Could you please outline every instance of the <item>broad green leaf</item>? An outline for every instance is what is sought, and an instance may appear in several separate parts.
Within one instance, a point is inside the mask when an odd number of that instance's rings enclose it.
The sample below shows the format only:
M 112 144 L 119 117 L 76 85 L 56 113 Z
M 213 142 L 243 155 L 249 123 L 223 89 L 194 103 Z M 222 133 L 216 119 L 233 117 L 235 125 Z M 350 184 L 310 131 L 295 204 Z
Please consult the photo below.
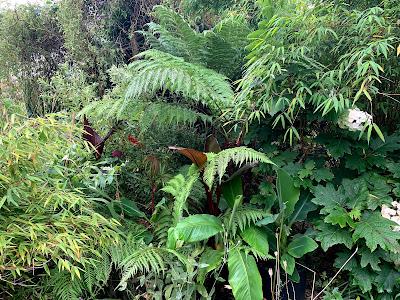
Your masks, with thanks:
M 124 198 L 120 200 L 120 201 L 123 212 L 127 215 L 131 217 L 145 217 L 145 214 L 139 209 L 134 201 Z
M 176 226 L 175 231 L 180 240 L 187 242 L 195 242 L 204 240 L 209 238 L 214 235 L 223 231 L 222 222 L 216 217 L 211 215 L 205 214 L 200 214 L 196 215 L 193 215 L 183 219 Z
M 289 243 L 288 248 L 288 253 L 294 257 L 296 258 L 300 258 L 301 257 L 307 253 L 311 252 L 318 248 L 318 244 L 311 238 L 303 235 L 304 236 L 297 236 Z
M 352 284 L 358 286 L 361 290 L 364 294 L 365 293 L 369 292 L 372 288 L 372 284 L 374 280 L 375 274 L 367 269 L 365 268 L 360 268 L 359 267 L 352 269 L 352 271 L 353 279 Z
M 306 219 L 308 214 L 312 211 L 313 211 L 318 208 L 317 207 L 314 203 L 311 202 L 309 195 L 304 196 L 300 197 L 299 201 L 296 203 L 294 211 L 288 220 L 289 220 L 289 227 L 295 222 L 301 221 Z
M 284 206 L 285 207 L 284 212 L 284 217 L 287 218 L 293 213 L 295 205 L 299 199 L 300 193 L 300 189 L 294 185 L 293 179 L 286 172 L 281 169 L 277 169 L 277 183 L 278 195 L 279 199 Z
M 256 223 L 257 226 L 262 226 L 270 224 L 275 222 L 278 216 L 279 216 L 278 214 L 274 215 L 270 214 L 268 215 L 259 221 L 257 222 Z
M 288 275 L 292 275 L 294 271 L 295 267 L 295 259 L 290 255 L 286 253 L 281 256 L 280 261 L 281 266 L 285 271 Z
M 355 230 L 353 236 L 354 241 L 357 241 L 362 238 L 365 239 L 366 244 L 369 249 L 373 251 L 379 246 L 384 250 L 395 252 L 395 253 L 400 252 L 400 232 L 393 231 L 393 227 L 396 226 L 396 223 L 385 218 L 383 218 L 379 212 L 367 212 L 362 215 L 360 222 L 355 223 Z
M 315 204 L 322 206 L 323 206 L 325 211 L 329 211 L 332 209 L 334 209 L 339 206 L 339 207 L 343 206 L 343 205 L 345 201 L 344 193 L 341 191 L 337 191 L 332 184 L 331 185 L 330 183 L 325 186 L 320 185 L 316 186 L 313 192 L 314 193 L 314 197 L 311 201 Z
M 251 226 L 242 231 L 241 234 L 240 234 L 244 241 L 248 244 L 259 254 L 263 256 L 267 256 L 268 255 L 269 247 L 268 238 L 267 234 L 263 229 L 256 226 Z
M 337 268 L 338 269 L 343 268 L 343 270 L 351 271 L 359 267 L 356 257 L 350 257 L 352 256 L 352 252 L 348 250 L 343 251 L 336 254 L 337 256 L 334 262 L 333 266 Z
M 215 250 L 211 248 L 207 248 L 202 254 L 199 261 L 199 267 L 197 279 L 197 282 L 203 284 L 207 273 L 219 267 L 222 261 L 222 260 L 224 253 L 222 250 Z
M 236 176 L 236 177 L 222 185 L 222 192 L 225 199 L 227 203 L 230 208 L 233 208 L 236 198 L 242 196 L 243 192 L 242 184 L 242 180 L 240 176 Z
M 229 278 L 228 280 L 232 290 L 235 300 L 263 300 L 262 282 L 260 274 L 256 263 L 254 258 L 250 255 L 236 248 L 229 250 L 228 264 Z

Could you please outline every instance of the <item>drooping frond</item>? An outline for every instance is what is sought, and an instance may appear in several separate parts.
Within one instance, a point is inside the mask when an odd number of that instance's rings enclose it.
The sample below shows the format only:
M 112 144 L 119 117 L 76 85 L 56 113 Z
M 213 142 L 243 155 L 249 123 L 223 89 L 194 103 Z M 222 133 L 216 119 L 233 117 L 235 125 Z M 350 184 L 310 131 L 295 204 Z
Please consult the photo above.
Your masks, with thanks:
M 82 115 L 94 116 L 99 119 L 121 119 L 133 121 L 136 121 L 141 124 L 141 130 L 143 134 L 152 125 L 158 126 L 181 125 L 193 125 L 196 121 L 208 122 L 212 122 L 212 117 L 195 111 L 177 104 L 162 102 L 132 101 L 126 106 L 124 110 L 121 110 L 121 106 L 126 105 L 124 99 L 120 99 L 113 102 L 107 100 L 95 101 L 88 105 L 79 113 L 78 117 Z
M 233 237 L 236 235 L 238 229 L 242 231 L 247 227 L 255 223 L 266 216 L 268 213 L 260 209 L 252 207 L 246 206 L 240 206 L 235 209 L 228 209 L 223 216 L 223 222 L 226 228 L 228 228 Z
M 158 23 L 148 23 L 148 31 L 141 31 L 150 47 L 183 58 L 188 62 L 202 64 L 204 55 L 206 41 L 203 35 L 197 32 L 175 11 L 165 6 L 158 5 L 154 7 L 153 15 L 158 21 Z
M 250 30 L 247 22 L 243 17 L 233 16 L 232 17 L 226 18 L 220 21 L 212 30 L 205 32 L 206 40 L 207 40 L 206 47 L 207 54 L 206 57 L 206 63 L 207 67 L 225 75 L 230 78 L 233 79 L 239 78 L 241 74 L 245 52 L 245 47 L 247 44 L 247 36 L 250 32 Z
M 72 279 L 70 272 L 53 272 L 51 277 L 46 285 L 50 288 L 52 293 L 56 299 L 65 300 L 79 300 L 82 295 L 83 295 L 85 288 L 82 281 L 77 278 Z
M 90 293 L 94 295 L 99 290 L 106 284 L 110 276 L 112 268 L 112 263 L 110 259 L 109 255 L 104 253 L 101 258 L 94 261 L 92 265 L 88 265 L 85 270 L 83 277 L 86 288 Z
M 215 110 L 220 110 L 221 108 L 230 107 L 233 103 L 233 99 L 234 93 L 226 77 L 212 70 L 199 65 L 186 62 L 181 58 L 156 50 L 149 50 L 139 54 L 136 58 L 142 58 L 129 65 L 129 69 L 132 75 L 131 82 L 128 87 L 124 104 L 119 108 L 122 112 L 132 99 L 139 99 L 145 96 L 149 97 L 159 91 L 168 91 L 203 104 Z
M 182 217 L 183 211 L 186 206 L 186 201 L 190 194 L 192 188 L 194 184 L 197 180 L 199 176 L 199 173 L 196 166 L 194 164 L 189 170 L 186 178 L 181 174 L 177 175 L 173 178 L 163 187 L 163 191 L 171 194 L 175 198 L 173 209 L 173 213 L 172 211 L 174 221 L 174 225 L 176 225 Z
M 210 187 L 212 186 L 216 175 L 217 175 L 220 182 L 225 172 L 227 167 L 230 162 L 234 163 L 237 167 L 245 163 L 261 162 L 266 163 L 273 164 L 273 162 L 264 154 L 253 149 L 242 146 L 243 147 L 238 147 L 226 149 L 216 154 L 212 153 L 207 153 L 207 163 L 204 170 L 204 180 L 206 184 Z
M 135 275 L 141 273 L 147 273 L 152 272 L 158 274 L 164 272 L 166 268 L 166 263 L 169 252 L 165 249 L 149 245 L 143 245 L 138 245 L 131 255 L 130 255 L 123 260 L 121 264 L 122 270 L 122 275 L 121 280 L 119 286 L 123 289 L 127 286 L 127 281 Z

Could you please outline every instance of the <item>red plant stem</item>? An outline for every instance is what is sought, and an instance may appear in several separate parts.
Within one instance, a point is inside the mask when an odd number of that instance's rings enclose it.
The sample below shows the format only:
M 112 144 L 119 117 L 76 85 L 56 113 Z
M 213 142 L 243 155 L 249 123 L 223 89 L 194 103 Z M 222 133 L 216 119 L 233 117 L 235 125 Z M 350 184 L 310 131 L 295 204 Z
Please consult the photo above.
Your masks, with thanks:
M 157 187 L 156 184 L 153 183 L 152 185 L 151 196 L 151 211 L 154 212 L 155 206 L 155 195 Z

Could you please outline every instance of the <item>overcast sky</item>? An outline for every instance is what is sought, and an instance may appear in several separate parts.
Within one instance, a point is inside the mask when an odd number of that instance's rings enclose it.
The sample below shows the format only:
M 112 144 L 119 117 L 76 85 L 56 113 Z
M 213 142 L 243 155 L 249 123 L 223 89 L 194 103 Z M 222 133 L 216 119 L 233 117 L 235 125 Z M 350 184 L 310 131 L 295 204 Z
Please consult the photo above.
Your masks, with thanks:
M 42 3 L 45 1 L 43 0 L 0 0 L 0 7 L 3 8 L 9 7 L 11 8 L 15 7 L 15 6 L 20 4 L 35 3 Z

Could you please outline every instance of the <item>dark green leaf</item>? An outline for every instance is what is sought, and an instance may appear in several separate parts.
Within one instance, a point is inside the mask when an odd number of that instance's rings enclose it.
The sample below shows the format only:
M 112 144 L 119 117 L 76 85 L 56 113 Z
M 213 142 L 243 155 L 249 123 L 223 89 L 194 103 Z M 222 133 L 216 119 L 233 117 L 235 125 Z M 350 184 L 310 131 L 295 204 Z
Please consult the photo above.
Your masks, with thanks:
M 281 202 L 285 207 L 284 212 L 285 218 L 287 218 L 293 213 L 295 205 L 299 199 L 300 192 L 299 188 L 294 186 L 293 179 L 286 172 L 281 169 L 277 170 L 277 186 L 279 198 Z
M 400 272 L 395 270 L 392 266 L 385 264 L 380 272 L 378 272 L 378 276 L 375 278 L 375 282 L 374 282 L 378 289 L 378 292 L 381 293 L 385 291 L 390 293 L 391 292 L 392 292 L 396 284 L 399 284 Z
M 324 223 L 320 223 L 317 227 L 319 231 L 316 236 L 316 240 L 321 241 L 321 246 L 324 251 L 327 251 L 331 246 L 339 244 L 344 244 L 347 248 L 351 249 L 353 242 L 351 234 L 348 230 L 342 229 L 341 228 Z
M 222 192 L 225 199 L 227 203 L 230 208 L 233 208 L 235 201 L 237 197 L 242 196 L 243 192 L 242 185 L 242 180 L 240 176 L 236 176 L 238 177 L 235 177 L 231 180 L 227 182 L 222 185 Z
M 280 261 L 281 266 L 285 271 L 288 275 L 292 275 L 294 271 L 295 267 L 295 259 L 290 255 L 286 253 L 281 256 Z
M 297 236 L 289 243 L 288 248 L 288 253 L 294 257 L 299 258 L 303 256 L 307 253 L 311 252 L 318 248 L 318 244 L 311 238 L 307 236 L 303 235 L 304 236 Z

